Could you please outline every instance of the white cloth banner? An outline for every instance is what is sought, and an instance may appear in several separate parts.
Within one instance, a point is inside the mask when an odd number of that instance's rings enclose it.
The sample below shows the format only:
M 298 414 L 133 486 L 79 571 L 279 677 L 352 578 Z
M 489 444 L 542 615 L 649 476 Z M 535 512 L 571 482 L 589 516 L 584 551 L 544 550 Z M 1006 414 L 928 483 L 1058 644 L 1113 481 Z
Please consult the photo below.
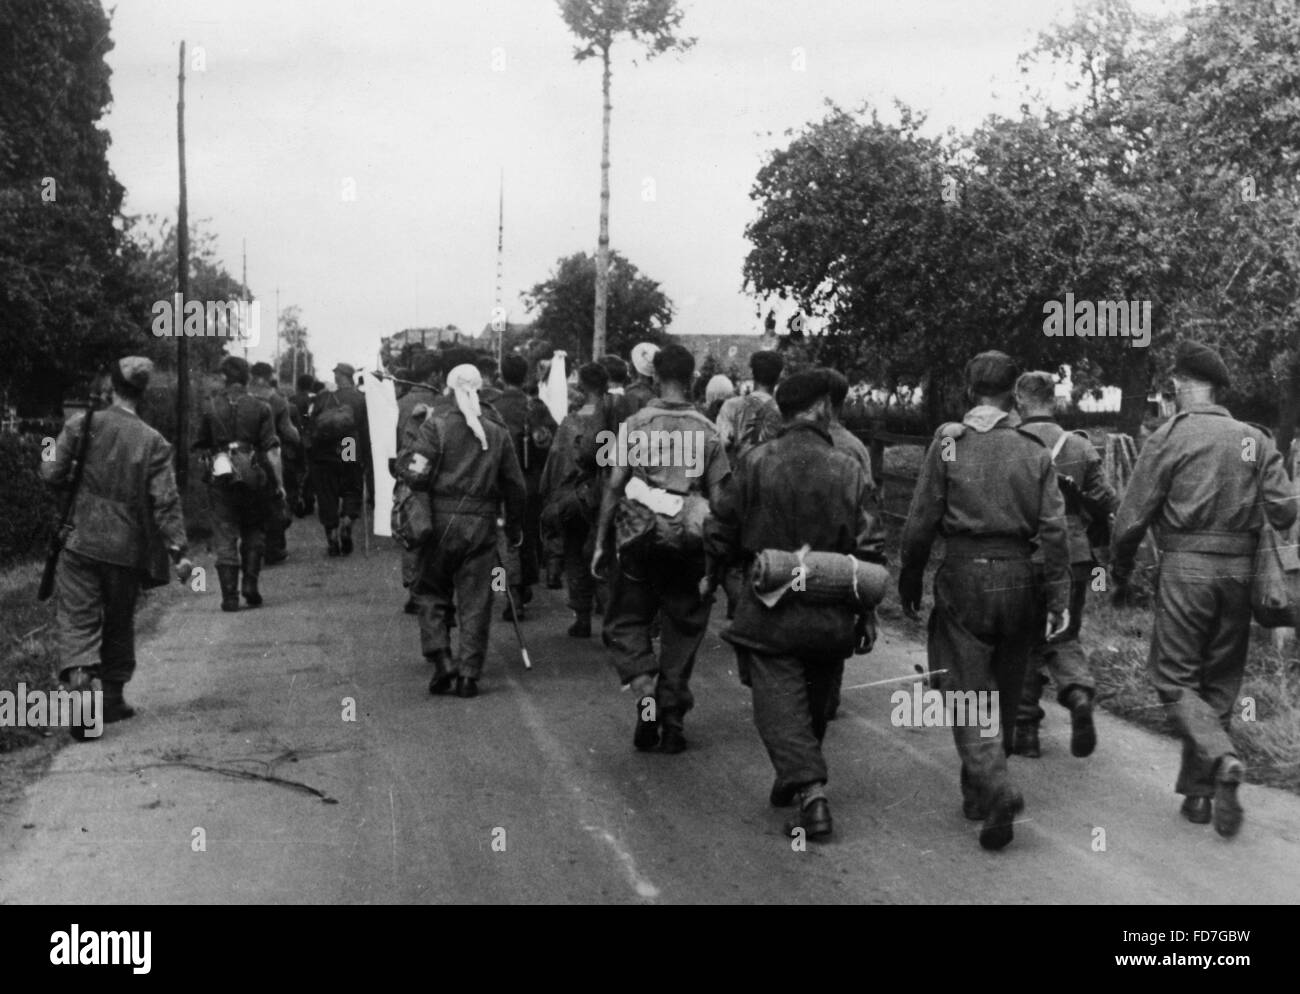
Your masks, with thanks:
M 394 484 L 389 468 L 389 459 L 397 457 L 396 442 L 398 407 L 392 380 L 380 380 L 367 371 L 363 376 L 362 388 L 365 396 L 375 484 L 373 534 L 380 536 L 391 536 L 391 514 Z
M 568 413 L 569 404 L 566 362 L 566 354 L 562 351 L 556 351 L 553 356 L 547 382 L 539 385 L 539 396 L 546 405 L 557 424 L 561 423 Z

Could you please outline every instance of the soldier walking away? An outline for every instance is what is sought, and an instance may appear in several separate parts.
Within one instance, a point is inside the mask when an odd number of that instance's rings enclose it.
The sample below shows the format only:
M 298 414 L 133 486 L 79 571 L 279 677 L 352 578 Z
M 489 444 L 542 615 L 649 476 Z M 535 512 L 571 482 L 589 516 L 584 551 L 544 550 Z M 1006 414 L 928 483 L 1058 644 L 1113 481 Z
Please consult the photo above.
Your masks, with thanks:
M 1070 622 L 1062 636 L 1052 642 L 1039 637 L 1033 647 L 1014 732 L 1013 753 L 1031 758 L 1040 757 L 1039 725 L 1045 714 L 1039 702 L 1048 673 L 1057 689 L 1057 700 L 1071 715 L 1071 753 L 1078 758 L 1090 755 L 1097 745 L 1093 713 L 1095 682 L 1079 639 L 1087 593 L 1097 564 L 1091 547 L 1108 543 L 1109 522 L 1118 505 L 1118 498 L 1106 480 L 1100 457 L 1085 434 L 1068 432 L 1055 422 L 1055 378 L 1047 371 L 1025 372 L 1017 382 L 1015 392 L 1023 430 L 1035 434 L 1051 452 L 1065 503 L 1071 573 Z
M 563 549 L 563 569 L 568 592 L 567 604 L 575 617 L 566 634 L 576 638 L 589 638 L 596 582 L 589 569 L 596 542 L 594 524 L 599 513 L 601 497 L 601 472 L 594 459 L 595 446 L 590 442 L 603 427 L 601 412 L 608 384 L 608 372 L 599 363 L 589 363 L 579 368 L 578 379 L 583 395 L 581 407 L 566 416 L 558 428 L 540 483 L 543 506 L 541 526 L 551 542 L 557 539 Z
M 291 468 L 297 465 L 301 457 L 300 436 L 294 423 L 289 402 L 272 384 L 273 370 L 269 363 L 259 362 L 251 365 L 249 394 L 269 404 L 272 412 L 274 427 L 280 443 L 281 467 L 285 478 L 284 497 L 278 496 L 273 500 L 266 531 L 265 565 L 275 565 L 287 560 L 286 530 L 292 522 L 288 497 L 292 487 L 290 479 Z
M 422 653 L 434 669 L 428 692 L 475 698 L 487 650 L 491 619 L 492 573 L 497 561 L 497 520 L 504 504 L 507 539 L 517 545 L 522 541 L 525 483 L 507 430 L 495 415 L 481 409 L 478 391 L 483 382 L 475 365 L 461 364 L 450 370 L 446 382 L 456 407 L 423 420 L 414 443 L 399 456 L 399 469 L 412 487 L 429 491 L 434 530 L 432 538 L 422 547 L 414 591 L 418 602 Z M 455 663 L 451 654 L 448 621 L 454 601 L 461 635 Z
M 159 566 L 157 553 L 165 548 L 182 583 L 190 577 L 185 524 L 173 473 L 171 446 L 136 413 L 154 367 L 148 359 L 133 356 L 121 359 L 111 367 L 112 403 L 107 409 L 71 417 L 57 440 L 54 459 L 41 465 L 42 479 L 57 489 L 75 488 L 68 530 L 56 572 L 56 624 L 60 661 L 59 677 L 72 691 L 103 690 L 102 722 L 111 723 L 131 717 L 136 711 L 124 700 L 123 688 L 135 673 L 134 618 L 139 589 L 167 582 L 166 559 Z M 74 737 L 86 738 L 85 727 L 72 729 Z M 89 418 L 89 439 L 82 439 Z
M 819 371 L 827 380 L 829 411 L 827 427 L 834 448 L 850 456 L 862 469 L 867 487 L 866 496 L 871 514 L 878 519 L 878 494 L 871 465 L 870 453 L 865 444 L 842 424 L 843 410 L 849 391 L 849 381 L 841 372 L 828 368 L 823 368 Z M 839 659 L 835 664 L 827 700 L 826 717 L 828 721 L 836 719 L 841 699 L 841 694 L 845 663 L 845 659 Z
M 1181 765 L 1175 790 L 1185 797 L 1180 811 L 1191 823 L 1213 823 L 1221 836 L 1236 836 L 1244 817 L 1237 791 L 1246 773 L 1228 733 L 1247 658 L 1251 620 L 1250 593 L 1254 551 L 1265 519 L 1277 530 L 1289 529 L 1296 515 L 1292 486 L 1271 436 L 1260 428 L 1236 420 L 1217 402 L 1219 391 L 1230 388 L 1229 370 L 1215 349 L 1186 340 L 1178 347 L 1173 375 L 1177 413 L 1144 443 L 1116 517 L 1112 546 L 1113 573 L 1121 600 L 1142 538 L 1149 525 L 1155 528 L 1160 557 L 1149 665 L 1157 693 L 1183 742 Z
M 424 419 L 437 408 L 444 399 L 441 394 L 443 368 L 441 358 L 436 352 L 424 352 L 415 359 L 410 374 L 417 384 L 409 388 L 398 401 L 397 436 L 396 451 L 400 453 L 414 443 Z M 404 609 L 407 614 L 419 614 L 419 605 L 412 592 L 417 573 L 419 550 L 403 548 L 401 556 L 401 579 L 404 588 L 408 590 L 408 597 Z
M 747 452 L 734 467 L 705 527 L 710 566 L 702 591 L 708 596 L 723 564 L 736 564 L 747 576 L 757 557 L 766 550 L 840 553 L 884 566 L 884 533 L 870 509 L 870 487 L 860 464 L 834 446 L 830 433 L 829 379 L 821 370 L 794 374 L 780 384 L 776 396 L 786 423 L 778 437 Z M 814 603 L 792 591 L 770 608 L 761 603 L 751 583 L 741 588 L 735 619 L 722 637 L 748 653 L 755 723 L 777 774 L 769 796 L 773 806 L 798 805 L 796 817 L 785 830 L 803 829 L 811 839 L 830 835 L 833 823 L 825 790 L 829 774 L 821 746 L 827 724 L 829 696 L 848 654 L 870 651 L 875 637 L 874 611 L 857 613 L 850 603 Z
M 519 355 L 507 355 L 501 361 L 501 377 L 504 385 L 494 406 L 507 428 L 525 479 L 526 493 L 522 545 L 515 549 L 502 536 L 502 558 L 506 566 L 513 597 L 504 609 L 503 618 L 511 621 L 511 602 L 523 617 L 524 606 L 532 600 L 532 588 L 539 580 L 541 492 L 542 474 L 557 428 L 554 418 L 540 398 L 529 396 L 524 388 L 528 372 L 528 361 Z
M 309 430 L 309 415 L 313 401 L 323 387 L 309 372 L 297 376 L 296 391 L 289 399 L 301 440 L 298 457 L 298 463 L 291 486 L 288 473 L 286 469 L 286 491 L 295 516 L 303 519 L 312 513 L 315 505 L 314 490 L 310 469 L 310 456 L 311 442 Z
M 209 499 L 223 611 L 239 611 L 241 591 L 248 607 L 257 607 L 264 603 L 258 585 L 265 550 L 267 525 L 275 501 L 284 497 L 279 443 L 270 406 L 248 393 L 249 364 L 240 357 L 226 356 L 218 367 L 226 383 L 223 390 L 213 395 L 207 404 L 193 448 L 208 454 L 205 478 L 209 485 Z
M 628 439 L 643 431 L 648 439 L 680 438 L 682 455 L 690 442 L 691 465 L 683 458 L 650 458 L 651 466 L 614 464 L 604 492 L 591 565 L 592 575 L 599 576 L 618 508 L 623 521 L 610 568 L 610 601 L 605 624 L 606 642 L 623 685 L 632 688 L 638 712 L 633 746 L 677 754 L 685 749 L 684 718 L 694 704 L 689 682 L 696 654 L 705 632 L 713 600 L 703 597 L 699 583 L 704 576 L 703 515 L 692 517 L 702 501 L 716 500 L 730 469 L 714 426 L 689 401 L 695 360 L 687 348 L 671 343 L 654 356 L 654 373 L 660 396 L 627 419 Z M 651 504 L 672 506 L 674 496 L 682 502 L 677 546 L 665 542 L 660 514 L 633 496 L 635 492 Z M 649 531 L 642 542 L 627 534 L 627 524 L 644 521 Z M 658 658 L 653 650 L 651 628 L 658 616 L 662 628 Z
M 1013 820 L 1024 808 L 1023 796 L 1009 778 L 1006 756 L 1038 619 L 1039 582 L 1032 559 L 1035 536 L 1042 553 L 1043 587 L 1047 602 L 1048 638 L 1056 638 L 1068 628 L 1069 560 L 1063 501 L 1050 453 L 1036 436 L 1024 430 L 1012 408 L 1012 391 L 1019 372 L 1009 357 L 998 351 L 979 353 L 966 367 L 966 390 L 973 405 L 960 424 L 942 424 L 925 456 L 901 540 L 900 601 L 907 616 L 915 618 L 921 602 L 924 572 L 935 536 L 945 538 L 945 557 L 935 577 L 927 649 L 932 684 L 937 690 L 996 695 L 1002 736 L 986 737 L 974 722 L 954 723 L 953 734 L 961 764 L 963 812 L 968 819 L 984 821 L 978 841 L 985 849 L 1001 849 L 1013 840 Z
M 365 398 L 353 383 L 357 371 L 350 364 L 340 363 L 333 369 L 337 389 L 317 395 L 311 410 L 312 472 L 318 507 L 318 518 L 326 534 L 328 555 L 333 556 L 348 555 L 353 551 L 352 524 L 361 514 L 366 465 L 370 462 L 369 433 Z
M 726 450 L 729 461 L 734 462 L 750 448 L 774 436 L 780 431 L 783 422 L 773 395 L 785 364 L 779 353 L 767 349 L 754 353 L 749 360 L 755 387 L 748 395 L 731 397 L 722 404 L 717 417 L 717 430 Z

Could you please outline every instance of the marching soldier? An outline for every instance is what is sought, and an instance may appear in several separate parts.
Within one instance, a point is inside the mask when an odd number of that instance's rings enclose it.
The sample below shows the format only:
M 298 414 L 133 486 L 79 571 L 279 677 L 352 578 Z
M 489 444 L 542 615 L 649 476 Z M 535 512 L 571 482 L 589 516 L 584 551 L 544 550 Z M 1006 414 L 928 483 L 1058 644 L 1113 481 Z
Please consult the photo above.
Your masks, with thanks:
M 1265 431 L 1236 420 L 1217 401 L 1217 393 L 1230 387 L 1229 371 L 1216 351 L 1200 343 L 1182 342 L 1177 351 L 1173 377 L 1178 413 L 1145 442 L 1117 514 L 1112 541 L 1113 575 L 1122 590 L 1132 572 L 1136 551 L 1148 526 L 1154 526 L 1161 551 L 1149 664 L 1156 690 L 1184 743 L 1176 791 L 1185 797 L 1180 811 L 1191 823 L 1213 823 L 1219 834 L 1229 838 L 1238 832 L 1244 816 L 1237 792 L 1246 772 L 1228 734 L 1247 659 L 1251 619 L 1250 590 L 1257 536 L 1265 520 L 1280 531 L 1289 528 L 1297 516 L 1292 487 L 1273 441 Z
M 291 492 L 290 467 L 295 466 L 300 455 L 300 437 L 291 415 L 291 406 L 282 394 L 272 386 L 273 369 L 269 363 L 257 362 L 250 369 L 249 394 L 267 403 L 271 408 L 277 436 L 280 442 L 281 464 L 286 480 L 285 493 Z M 266 530 L 266 546 L 265 561 L 267 565 L 275 565 L 287 559 L 286 534 L 291 519 L 287 500 L 277 498 L 273 503 Z
M 1050 454 L 1035 434 L 1024 431 L 1012 407 L 1012 391 L 1019 371 L 1004 353 L 992 351 L 979 354 L 966 366 L 967 391 L 974 405 L 959 424 L 941 425 L 925 457 L 901 541 L 900 600 L 907 616 L 915 618 L 921 602 L 924 572 L 935 536 L 945 538 L 945 558 L 936 575 L 927 651 L 933 686 L 946 691 L 996 694 L 1005 744 L 970 723 L 952 728 L 961 764 L 963 811 L 967 818 L 984 822 L 979 841 L 985 849 L 1001 849 L 1013 840 L 1013 820 L 1024 808 L 1023 798 L 1008 777 L 1006 753 L 1040 612 L 1037 601 L 1039 585 L 1032 560 L 1035 537 L 1042 552 L 1049 639 L 1060 635 L 1068 628 L 1069 561 L 1063 502 Z
M 1087 438 L 1065 430 L 1054 421 L 1055 379 L 1048 371 L 1025 372 L 1017 381 L 1015 393 L 1023 430 L 1035 434 L 1052 454 L 1064 496 L 1070 555 L 1071 589 L 1069 608 L 1070 623 L 1061 638 L 1053 641 L 1038 639 L 1033 650 L 1014 732 L 1013 753 L 1031 758 L 1040 757 L 1038 726 L 1045 714 L 1039 703 L 1046 678 L 1041 672 L 1049 672 L 1057 689 L 1057 701 L 1071 713 L 1071 753 L 1084 758 L 1095 750 L 1096 736 L 1092 713 L 1096 685 L 1079 640 L 1083 613 L 1095 563 L 1088 531 L 1108 527 L 1119 500 L 1106 481 L 1099 454 Z
M 835 369 L 823 368 L 819 371 L 827 379 L 829 410 L 826 426 L 834 448 L 850 456 L 862 469 L 867 489 L 866 498 L 873 517 L 877 517 L 877 491 L 871 464 L 870 452 L 862 441 L 844 426 L 842 419 L 844 406 L 849 392 L 848 378 Z M 827 700 L 826 714 L 827 720 L 835 720 L 840 703 L 845 660 L 841 659 L 835 664 Z
M 141 585 L 155 586 L 166 581 L 165 570 L 160 577 L 153 566 L 151 548 L 165 545 L 182 583 L 190 577 L 186 531 L 172 468 L 172 447 L 136 413 L 154 367 L 148 359 L 131 356 L 111 366 L 112 406 L 70 419 L 57 439 L 54 460 L 41 463 L 41 477 L 54 488 L 68 489 L 77 478 L 76 460 L 81 461 L 70 524 L 56 572 L 56 623 L 60 656 L 60 678 L 74 691 L 103 689 L 102 722 L 111 723 L 132 717 L 136 711 L 124 700 L 123 688 L 135 671 L 134 623 L 136 602 Z M 88 417 L 91 436 L 81 448 Z M 85 728 L 71 730 L 76 738 L 86 738 Z
M 650 541 L 631 552 L 619 549 L 610 568 L 610 601 L 605 621 L 606 645 L 612 650 L 616 669 L 624 686 L 631 686 L 638 707 L 634 746 L 642 751 L 658 747 L 667 754 L 685 750 L 684 718 L 694 704 L 689 682 L 697 652 L 707 626 L 712 600 L 703 598 L 699 583 L 706 573 L 701 538 L 699 554 L 669 549 Z M 664 432 L 696 441 L 697 466 L 665 465 L 614 465 L 604 492 L 591 563 L 591 574 L 599 576 L 618 503 L 629 500 L 625 493 L 630 481 L 638 480 L 638 489 L 660 490 L 681 497 L 716 499 L 730 470 L 715 428 L 689 401 L 695 360 L 687 348 L 673 343 L 658 351 L 653 362 L 659 396 L 626 421 L 629 438 L 636 432 Z M 651 628 L 658 616 L 662 626 L 658 659 L 652 649 Z
M 525 478 L 527 497 L 524 518 L 524 543 L 517 549 L 506 547 L 502 555 L 509 572 L 514 604 L 520 612 L 532 597 L 532 586 L 538 582 L 540 549 L 541 479 L 557 425 L 548 408 L 538 397 L 530 397 L 523 389 L 528 373 L 528 361 L 519 355 L 508 355 L 501 361 L 501 376 L 504 386 L 494 405 L 508 430 Z M 503 617 L 510 621 L 510 608 L 507 604 Z
M 296 517 L 302 518 L 312 513 L 315 505 L 314 489 L 310 469 L 310 459 L 311 441 L 309 433 L 309 415 L 313 401 L 323 387 L 309 372 L 298 376 L 296 383 L 297 391 L 288 398 L 293 409 L 294 422 L 299 431 L 301 439 L 298 469 L 296 473 L 296 486 L 286 487 Z
M 701 591 L 708 597 L 723 563 L 737 563 L 747 576 L 756 557 L 765 550 L 796 551 L 807 545 L 813 552 L 841 553 L 884 565 L 884 533 L 870 509 L 871 490 L 860 464 L 834 446 L 828 429 L 830 421 L 829 379 L 822 370 L 794 374 L 780 384 L 776 396 L 786 423 L 779 436 L 742 456 L 714 506 L 706 530 L 710 569 Z M 857 616 L 849 604 L 812 604 L 791 593 L 771 609 L 760 604 L 751 583 L 742 586 L 735 619 L 723 638 L 748 652 L 755 722 L 777 774 L 769 799 L 778 808 L 798 803 L 798 814 L 786 831 L 803 828 L 811 839 L 830 835 L 833 823 L 824 789 L 829 775 L 821 746 L 827 723 L 828 701 L 847 654 L 870 651 L 875 636 L 874 613 Z
M 353 551 L 352 523 L 362 515 L 362 502 L 366 467 L 370 464 L 369 433 L 364 395 L 354 386 L 355 368 L 346 363 L 339 363 L 333 371 L 337 389 L 317 396 L 312 406 L 311 417 L 312 450 L 311 454 L 313 479 L 318 505 L 318 518 L 326 533 L 328 555 L 348 555 Z
M 497 561 L 497 519 L 504 503 L 506 535 L 513 545 L 522 542 L 525 483 L 506 427 L 480 407 L 481 376 L 475 365 L 463 364 L 451 369 L 446 382 L 456 408 L 425 418 L 414 443 L 399 456 L 399 466 L 412 487 L 429 491 L 434 529 L 432 539 L 422 548 L 414 591 L 419 606 L 422 653 L 434 668 L 428 692 L 437 695 L 453 692 L 464 698 L 476 697 L 489 639 L 493 568 Z M 455 663 L 450 649 L 448 620 L 454 602 L 461 635 Z
M 398 401 L 397 436 L 396 451 L 400 453 L 411 446 L 415 441 L 425 417 L 441 405 L 442 363 L 438 352 L 425 352 L 414 359 L 410 375 L 418 384 L 409 388 Z M 403 587 L 411 592 L 416 578 L 419 554 L 419 549 L 403 549 L 401 559 L 401 576 Z M 419 605 L 413 593 L 409 593 L 404 609 L 407 614 L 419 614 Z
M 751 372 L 754 380 L 753 390 L 747 395 L 733 397 L 723 402 L 717 416 L 717 429 L 730 461 L 734 461 L 751 447 L 774 436 L 780 431 L 783 421 L 773 395 L 784 366 L 784 361 L 778 352 L 768 350 L 754 352 L 750 359 Z
M 279 440 L 276 434 L 271 407 L 247 392 L 250 368 L 245 359 L 227 355 L 218 367 L 225 380 L 224 389 L 209 400 L 193 448 L 208 454 L 207 479 L 223 611 L 239 611 L 241 591 L 248 607 L 258 607 L 264 602 L 257 586 L 265 550 L 267 524 L 274 500 L 284 498 Z
M 581 405 L 566 416 L 558 429 L 539 485 L 544 505 L 540 523 L 549 540 L 562 546 L 564 576 L 568 592 L 568 606 L 574 613 L 574 621 L 567 631 L 570 637 L 587 638 L 591 636 L 591 619 L 597 581 L 588 569 L 595 542 L 593 526 L 600 506 L 600 469 L 594 461 L 595 446 L 589 443 L 603 426 L 600 410 L 606 394 L 609 374 L 599 363 L 588 363 L 579 368 L 578 379 L 583 396 Z

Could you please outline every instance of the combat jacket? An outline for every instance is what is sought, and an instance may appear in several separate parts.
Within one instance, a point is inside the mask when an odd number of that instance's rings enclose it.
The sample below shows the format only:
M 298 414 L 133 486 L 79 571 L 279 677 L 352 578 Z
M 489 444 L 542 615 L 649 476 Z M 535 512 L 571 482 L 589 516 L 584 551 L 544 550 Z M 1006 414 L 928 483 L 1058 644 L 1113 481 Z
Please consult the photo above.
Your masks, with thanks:
M 455 514 L 496 518 L 504 502 L 507 535 L 517 538 L 521 534 L 525 496 L 525 483 L 508 431 L 495 415 L 484 409 L 480 420 L 489 445 L 486 451 L 457 407 L 424 419 L 412 445 L 398 456 L 406 480 L 415 490 L 428 490 L 435 517 Z M 411 460 L 417 453 L 429 463 L 422 474 L 411 467 Z
M 1078 434 L 1068 432 L 1049 417 L 1035 417 L 1022 420 L 1022 429 L 1037 436 L 1050 452 L 1064 434 L 1065 440 L 1054 462 L 1059 478 L 1069 478 L 1064 493 L 1071 563 L 1088 563 L 1093 560 L 1092 547 L 1088 536 L 1089 526 L 1095 523 L 1105 525 L 1118 506 L 1118 496 L 1106 480 L 1101 459 L 1092 443 Z
M 64 548 L 96 561 L 148 571 L 150 539 L 159 532 L 167 548 L 187 549 L 186 532 L 172 467 L 172 449 L 162 436 L 134 413 L 116 405 L 93 414 L 89 447 L 71 518 L 72 530 Z M 75 415 L 65 426 L 57 441 L 54 460 L 40 464 L 43 479 L 54 487 L 65 487 L 71 484 L 72 469 L 80 444 L 84 415 Z
M 807 544 L 812 551 L 850 554 L 865 561 L 884 564 L 884 532 L 878 519 L 870 513 L 870 487 L 857 460 L 835 448 L 825 427 L 807 421 L 793 421 L 775 437 L 742 455 L 712 506 L 704 534 L 711 574 L 717 576 L 721 565 L 738 564 L 747 572 L 755 556 L 767 548 L 794 552 Z M 841 605 L 809 604 L 791 593 L 770 609 L 762 607 L 746 581 L 727 640 L 763 652 L 797 652 L 801 644 L 821 644 L 821 651 L 842 657 L 852 654 L 853 610 Z M 827 647 L 839 643 L 837 652 Z
M 274 428 L 282 446 L 297 451 L 301 440 L 290 410 L 290 405 L 284 396 L 275 389 L 269 387 L 249 389 L 249 394 L 267 403 L 272 412 Z
M 437 406 L 441 396 L 433 387 L 426 384 L 411 387 L 397 402 L 398 413 L 397 420 L 397 451 L 400 452 L 414 442 L 423 419 L 429 412 Z
M 370 442 L 366 401 L 363 393 L 354 386 L 349 385 L 317 394 L 313 400 L 311 413 L 313 417 L 328 406 L 342 403 L 352 409 L 357 453 L 357 459 L 364 467 L 370 464 Z M 317 444 L 311 455 L 312 461 L 325 462 L 343 462 L 342 453 L 337 445 Z
M 838 422 L 831 422 L 828 429 L 833 446 L 838 450 L 844 452 L 852 457 L 864 471 L 868 489 L 874 493 L 876 486 L 871 464 L 870 452 L 864 443 L 854 434 L 842 424 Z
M 242 384 L 232 384 L 212 396 L 208 404 L 204 405 L 204 411 L 193 449 L 212 451 L 226 448 L 232 442 L 243 444 L 259 453 L 266 453 L 280 445 L 276 431 L 272 409 L 267 403 L 250 394 Z
M 543 499 L 549 501 L 564 486 L 576 483 L 583 479 L 594 480 L 598 475 L 598 469 L 593 462 L 588 466 L 580 466 L 579 453 L 585 449 L 596 452 L 595 442 L 588 442 L 602 426 L 602 422 L 594 412 L 585 413 L 585 406 L 565 416 L 558 428 L 545 464 L 539 487 Z
M 962 423 L 940 426 L 924 459 L 901 540 L 901 572 L 914 575 L 924 572 L 935 536 L 944 536 L 948 555 L 977 549 L 997 559 L 1040 552 L 1045 575 L 1048 611 L 1060 612 L 1068 606 L 1070 573 L 1064 502 L 1050 454 L 1037 436 L 1023 429 L 1017 414 L 984 405 L 968 411 Z
M 658 461 L 665 465 L 632 465 L 629 457 L 630 473 L 652 487 L 664 489 L 676 494 L 702 493 L 711 500 L 717 495 L 731 469 L 714 425 L 689 402 L 673 402 L 655 398 L 625 421 L 628 456 L 642 462 L 637 450 L 640 439 L 645 438 L 645 453 L 656 447 L 655 440 L 660 440 Z M 606 435 L 600 442 L 607 443 L 602 460 L 612 453 L 618 455 L 619 441 L 624 436 L 615 425 L 612 438 Z M 690 457 L 695 465 L 688 468 L 677 454 Z M 666 437 L 670 444 L 665 448 L 661 443 Z M 669 434 L 655 436 L 652 432 L 665 432 Z M 687 448 L 687 434 L 691 439 Z
M 1273 527 L 1285 531 L 1296 518 L 1295 497 L 1281 456 L 1267 431 L 1233 419 L 1226 409 L 1216 404 L 1193 405 L 1157 429 L 1144 444 L 1117 514 L 1112 544 L 1116 576 L 1122 579 L 1129 571 L 1146 528 L 1154 525 L 1160 548 L 1240 555 L 1252 554 L 1265 517 Z
M 531 397 L 519 387 L 508 384 L 494 403 L 497 412 L 508 429 L 527 482 L 530 494 L 536 493 L 557 428 L 555 421 L 548 408 L 539 398 Z
M 624 388 L 624 403 L 629 414 L 639 410 L 657 398 L 657 396 L 651 383 L 643 379 L 638 381 Z

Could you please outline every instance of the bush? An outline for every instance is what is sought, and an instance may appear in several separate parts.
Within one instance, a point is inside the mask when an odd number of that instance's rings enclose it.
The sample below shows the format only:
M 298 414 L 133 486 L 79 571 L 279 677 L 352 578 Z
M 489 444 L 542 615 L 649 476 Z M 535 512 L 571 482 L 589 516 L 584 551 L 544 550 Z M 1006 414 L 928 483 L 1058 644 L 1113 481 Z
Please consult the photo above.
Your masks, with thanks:
M 42 437 L 33 435 L 3 434 L 0 438 L 0 568 L 40 555 L 47 544 L 57 518 L 58 506 L 57 498 L 40 480 L 39 467 L 44 446 Z

